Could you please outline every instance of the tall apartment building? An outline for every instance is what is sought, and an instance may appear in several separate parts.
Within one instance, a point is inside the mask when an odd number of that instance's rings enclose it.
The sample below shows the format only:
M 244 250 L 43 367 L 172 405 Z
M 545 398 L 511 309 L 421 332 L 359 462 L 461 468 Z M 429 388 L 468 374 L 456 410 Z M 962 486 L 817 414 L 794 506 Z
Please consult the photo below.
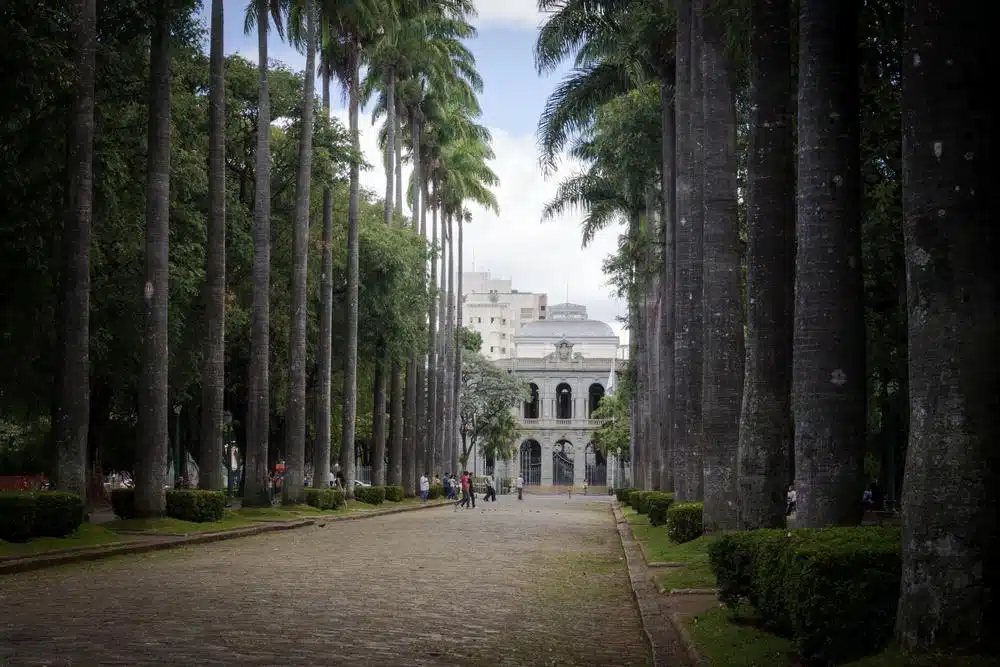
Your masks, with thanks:
M 512 280 L 492 277 L 489 272 L 463 272 L 463 319 L 462 326 L 480 333 L 482 337 L 482 354 L 492 360 L 508 358 L 514 354 L 514 339 L 523 324 L 548 319 L 546 294 L 519 291 L 512 288 Z

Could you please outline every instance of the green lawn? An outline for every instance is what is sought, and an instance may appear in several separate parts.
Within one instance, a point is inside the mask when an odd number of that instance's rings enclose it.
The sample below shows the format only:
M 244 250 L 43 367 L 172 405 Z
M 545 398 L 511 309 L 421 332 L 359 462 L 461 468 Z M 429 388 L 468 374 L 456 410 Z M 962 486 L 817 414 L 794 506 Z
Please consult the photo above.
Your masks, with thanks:
M 242 528 L 255 525 L 252 519 L 229 512 L 221 521 L 197 523 L 167 517 L 154 519 L 136 519 L 116 520 L 104 525 L 111 530 L 138 531 L 151 534 L 195 534 L 215 532 L 237 528 Z
M 794 643 L 790 640 L 773 634 L 759 627 L 759 620 L 752 608 L 744 604 L 738 610 L 738 615 L 721 606 L 683 620 L 701 655 L 710 667 L 798 667 L 801 663 L 796 654 Z M 907 656 L 893 648 L 841 667 L 998 667 L 998 658 L 957 657 L 937 655 Z
M 352 500 L 347 502 L 345 507 L 335 510 L 321 510 L 308 505 L 279 506 L 258 508 L 242 508 L 234 512 L 238 516 L 255 520 L 292 520 L 304 518 L 342 515 L 356 513 L 372 512 L 420 504 L 420 500 L 416 498 L 409 498 L 399 502 L 393 502 L 387 501 L 380 505 L 372 505 Z
M 128 537 L 109 531 L 105 526 L 83 523 L 74 534 L 64 538 L 55 538 L 49 537 L 37 538 L 25 543 L 12 543 L 0 541 L 0 557 L 9 557 L 32 556 L 44 553 L 87 547 L 99 546 L 128 541 Z
M 689 588 L 714 588 L 717 582 L 709 566 L 708 548 L 714 538 L 702 537 L 687 543 L 679 544 L 672 542 L 668 537 L 664 526 L 653 527 L 649 524 L 647 516 L 636 513 L 632 508 L 625 508 L 625 516 L 649 563 L 664 562 L 683 564 L 685 567 L 656 568 L 657 581 L 667 590 Z

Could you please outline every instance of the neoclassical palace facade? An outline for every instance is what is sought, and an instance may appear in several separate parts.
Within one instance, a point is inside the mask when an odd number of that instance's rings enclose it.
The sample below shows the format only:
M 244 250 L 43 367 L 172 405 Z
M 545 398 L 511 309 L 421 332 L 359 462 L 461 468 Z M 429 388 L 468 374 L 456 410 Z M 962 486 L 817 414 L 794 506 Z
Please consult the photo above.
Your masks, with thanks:
M 615 374 L 623 368 L 624 361 L 618 359 L 619 339 L 607 323 L 588 319 L 585 306 L 566 303 L 549 307 L 549 319 L 525 324 L 514 338 L 513 356 L 493 362 L 523 378 L 531 389 L 531 398 L 516 408 L 521 424 L 520 454 L 507 464 L 488 460 L 476 463 L 476 472 L 516 477 L 520 472 L 529 486 L 582 486 L 585 481 L 591 486 L 602 486 L 612 482 L 608 470 L 614 467 L 594 447 L 592 441 L 600 422 L 591 418 L 599 402 L 614 382 Z

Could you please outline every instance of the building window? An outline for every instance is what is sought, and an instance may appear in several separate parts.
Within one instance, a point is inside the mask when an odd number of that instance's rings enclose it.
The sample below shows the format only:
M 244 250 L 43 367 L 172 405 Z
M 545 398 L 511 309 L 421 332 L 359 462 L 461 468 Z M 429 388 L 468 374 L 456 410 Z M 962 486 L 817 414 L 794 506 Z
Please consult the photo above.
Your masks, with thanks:
M 491 345 L 490 350 L 491 353 L 494 352 L 494 347 L 492 346 Z
M 482 323 L 482 319 L 483 318 L 479 317 L 477 319 L 480 324 Z
M 505 325 L 507 324 L 507 319 L 505 318 L 503 319 L 502 320 L 502 324 Z
M 491 317 L 490 320 L 490 324 L 494 324 L 495 322 L 495 318 Z

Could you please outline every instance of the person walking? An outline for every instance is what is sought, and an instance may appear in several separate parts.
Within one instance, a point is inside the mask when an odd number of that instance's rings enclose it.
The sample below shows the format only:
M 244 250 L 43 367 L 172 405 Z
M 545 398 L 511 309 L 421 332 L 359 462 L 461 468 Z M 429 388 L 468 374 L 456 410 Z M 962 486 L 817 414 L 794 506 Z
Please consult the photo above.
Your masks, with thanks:
M 486 491 L 484 498 L 484 502 L 497 502 L 496 494 L 493 477 L 488 474 L 485 479 Z
M 517 496 L 518 500 L 523 500 L 524 479 L 522 474 L 519 474 L 516 480 L 516 484 Z
M 464 472 L 460 479 L 460 484 L 462 492 L 462 497 L 461 501 L 457 502 L 455 508 L 457 510 L 459 506 L 464 508 L 468 508 L 470 503 L 470 479 L 468 473 Z
M 426 503 L 428 499 L 430 484 L 428 477 L 426 473 L 423 473 L 419 481 L 421 500 L 421 502 Z

